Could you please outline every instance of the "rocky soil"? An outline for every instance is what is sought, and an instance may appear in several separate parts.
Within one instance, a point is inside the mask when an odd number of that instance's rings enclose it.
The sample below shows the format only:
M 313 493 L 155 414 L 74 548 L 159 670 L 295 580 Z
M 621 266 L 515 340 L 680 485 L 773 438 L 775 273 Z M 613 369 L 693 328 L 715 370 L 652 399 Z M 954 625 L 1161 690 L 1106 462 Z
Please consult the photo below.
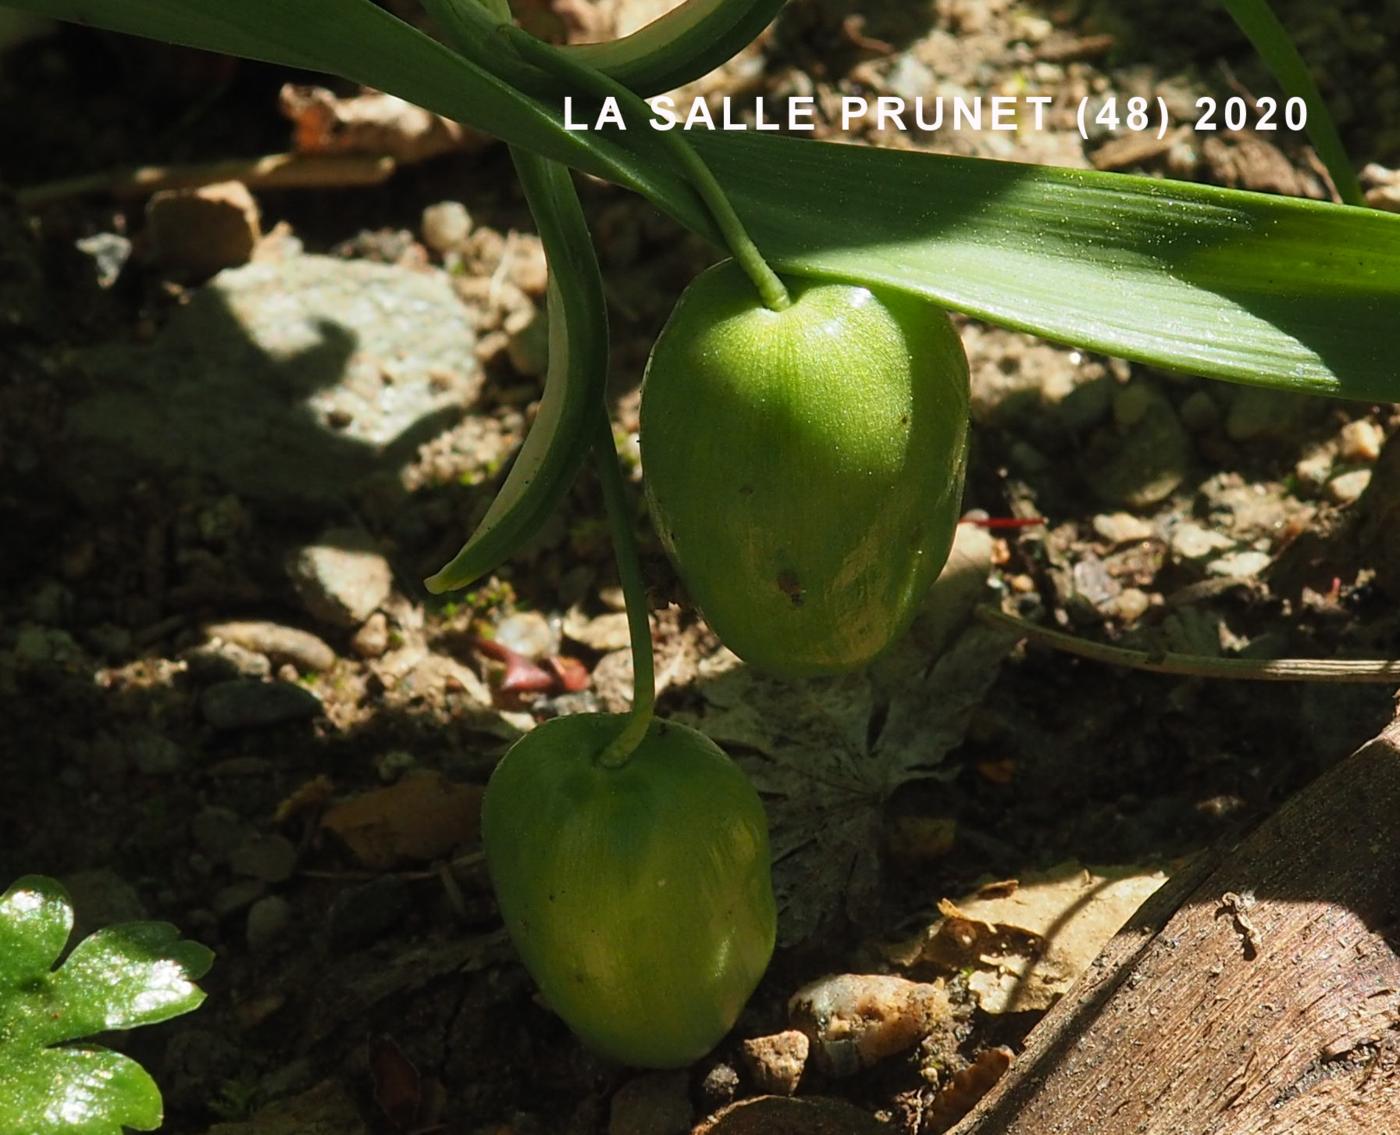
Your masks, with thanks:
M 1043 520 L 1020 528 L 965 526 L 958 576 L 889 661 L 858 681 L 790 686 L 747 674 L 689 609 L 633 494 L 653 598 L 663 710 L 704 727 L 754 771 L 796 754 L 810 769 L 861 768 L 822 796 L 805 783 L 773 782 L 775 837 L 793 856 L 779 876 L 785 927 L 773 967 L 730 1039 L 690 1070 L 642 1075 L 593 1058 L 538 1001 L 505 936 L 482 868 L 478 821 L 481 787 L 510 741 L 549 715 L 627 705 L 631 676 L 624 619 L 597 487 L 587 475 L 526 551 L 471 592 L 434 600 L 421 587 L 477 523 L 534 414 L 546 362 L 545 261 L 501 148 L 349 90 L 283 92 L 310 77 L 70 29 L 12 46 L 0 58 L 0 469 L 0 881 L 40 871 L 65 881 L 85 929 L 128 918 L 163 918 L 217 950 L 206 1006 L 187 1018 L 112 1041 L 144 1061 L 166 1093 L 169 1132 L 683 1135 L 728 1103 L 767 1094 L 813 1098 L 800 1130 L 943 1132 L 1015 1058 L 1019 1041 L 1135 906 L 1195 850 L 1243 831 L 1391 719 L 1387 686 L 1233 683 L 1123 671 L 948 623 L 939 612 L 982 601 L 1098 642 L 1214 658 L 1362 658 L 1400 655 L 1400 447 L 1395 406 L 1325 402 L 1173 375 L 959 318 L 974 378 L 974 451 L 965 506 L 975 518 Z M 1078 135 L 1067 107 L 1084 95 L 1162 93 L 1174 106 L 1273 87 L 1244 40 L 1213 6 L 966 0 L 870 7 L 796 0 L 755 46 L 694 88 L 708 97 L 1044 93 L 1055 100 L 1044 132 L 907 132 L 860 123 L 848 140 L 1085 168 L 1114 169 L 1321 198 L 1331 189 L 1302 136 L 1175 132 L 1152 146 Z M 1318 75 L 1377 204 L 1400 203 L 1400 7 L 1355 0 L 1321 9 L 1298 0 L 1277 5 Z M 619 189 L 585 184 L 612 305 L 615 435 L 636 483 L 637 382 L 650 344 L 683 286 L 714 254 Z M 111 171 L 141 163 L 186 167 L 283 151 L 315 133 L 321 114 L 397 166 L 386 182 L 275 187 L 246 167 L 153 195 Z M 616 35 L 666 6 L 647 0 L 532 0 L 527 17 L 556 36 Z

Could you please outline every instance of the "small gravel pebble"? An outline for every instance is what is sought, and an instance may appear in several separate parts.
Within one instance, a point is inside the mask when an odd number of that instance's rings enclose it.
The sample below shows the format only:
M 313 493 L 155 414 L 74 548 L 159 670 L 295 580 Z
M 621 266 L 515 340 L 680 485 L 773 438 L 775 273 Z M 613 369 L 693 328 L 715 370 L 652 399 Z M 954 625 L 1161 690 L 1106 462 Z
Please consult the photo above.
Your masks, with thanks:
M 323 711 L 320 699 L 303 687 L 283 682 L 271 682 L 253 679 L 233 679 L 208 687 L 200 697 L 200 710 L 205 720 L 217 730 L 234 730 L 259 727 L 315 717 Z
M 470 235 L 472 228 L 472 220 L 468 211 L 460 201 L 444 201 L 424 207 L 421 219 L 421 233 L 424 244 L 435 252 L 441 254 L 460 249 Z
M 1252 551 L 1242 551 L 1231 553 L 1213 561 L 1207 565 L 1207 574 L 1229 578 L 1251 578 L 1260 574 L 1272 561 L 1272 557 L 1265 553 Z
M 507 334 L 507 356 L 513 368 L 522 376 L 537 377 L 545 373 L 548 361 L 548 330 L 546 317 L 542 309 L 532 308 L 514 314 L 507 320 L 504 328 Z
M 1293 472 L 1301 487 L 1314 490 L 1321 488 L 1326 482 L 1331 473 L 1334 461 L 1333 453 L 1324 448 L 1308 455 L 1298 461 Z
M 692 1126 L 692 1109 L 688 1093 L 688 1075 L 684 1072 L 644 1074 L 626 1082 L 613 1096 L 608 1127 L 608 1135 L 688 1135 Z
M 237 180 L 185 189 L 161 190 L 149 199 L 146 210 L 146 238 L 152 257 L 168 269 L 196 279 L 205 279 L 219 270 L 247 264 L 262 234 L 259 209 L 248 188 Z
M 291 662 L 301 671 L 313 672 L 329 670 L 337 659 L 334 650 L 323 640 L 310 632 L 268 621 L 236 621 L 210 624 L 203 629 L 208 637 L 252 651 L 256 651 L 277 663 Z
M 917 983 L 889 975 L 847 975 L 827 976 L 800 988 L 788 1002 L 790 1021 L 809 1037 L 812 1060 L 831 1076 L 847 1076 L 874 1065 L 886 1057 L 911 1048 L 950 1012 L 947 994 L 942 985 Z
M 342 949 L 356 948 L 373 942 L 400 923 L 412 905 L 412 892 L 408 884 L 394 875 L 383 875 L 362 885 L 348 888 L 340 892 L 332 903 L 327 920 L 327 932 L 332 945 Z
M 1264 441 L 1286 441 L 1292 439 L 1302 425 L 1310 408 L 1309 400 L 1300 395 L 1258 387 L 1244 386 L 1236 390 L 1226 421 L 1226 432 L 1230 439 L 1239 442 Z
M 1125 623 L 1135 622 L 1149 610 L 1151 601 L 1147 593 L 1137 588 L 1126 588 L 1104 606 L 1104 613 Z
M 315 618 L 329 625 L 346 628 L 358 628 L 388 598 L 392 584 L 392 569 L 365 533 L 352 529 L 332 529 L 322 534 L 317 543 L 299 549 L 289 560 L 288 571 L 305 608 Z
M 163 735 L 152 732 L 143 732 L 131 742 L 130 748 L 132 759 L 138 771 L 145 775 L 167 775 L 177 772 L 183 765 L 184 751 L 178 744 Z
M 192 676 L 199 681 L 211 681 L 239 677 L 256 679 L 268 677 L 272 672 L 272 666 L 268 657 L 235 643 L 219 641 L 201 644 L 183 652 L 180 656 L 186 663 Z
M 721 1061 L 707 1071 L 700 1085 L 701 1100 L 706 1110 L 715 1110 L 732 1102 L 740 1086 L 739 1075 L 731 1064 Z
M 236 882 L 222 888 L 213 895 L 210 901 L 210 908 L 219 919 L 225 918 L 249 906 L 265 894 L 268 885 L 260 880 L 247 879 Z
M 376 611 L 366 621 L 353 636 L 351 642 L 352 648 L 360 658 L 370 659 L 379 658 L 387 651 L 389 638 L 388 621 L 384 613 Z
M 253 877 L 271 883 L 282 882 L 290 877 L 295 867 L 296 850 L 293 844 L 283 836 L 272 834 L 254 834 L 245 839 L 233 852 L 230 858 L 230 865 L 235 873 Z
M 203 808 L 190 819 L 190 836 L 196 846 L 214 863 L 226 863 L 248 836 L 248 826 L 238 814 L 226 807 L 212 805 Z
M 766 1094 L 793 1095 L 798 1088 L 810 1050 L 810 1041 L 805 1033 L 794 1029 L 771 1035 L 748 1039 L 743 1042 L 742 1049 L 746 1068 L 755 1085 Z
M 1190 522 L 1178 524 L 1171 534 L 1170 545 L 1174 556 L 1180 560 L 1191 561 L 1204 559 L 1216 552 L 1233 547 L 1235 542 L 1221 533 L 1207 529 Z
M 1338 504 L 1349 504 L 1359 499 L 1369 485 L 1372 477 L 1372 471 L 1364 469 L 1341 474 L 1328 481 L 1326 489 L 1329 499 Z
M 259 899 L 252 904 L 247 913 L 245 935 L 249 947 L 254 953 L 265 951 L 279 939 L 290 924 L 292 911 L 291 904 L 281 896 L 271 895 Z
M 136 888 L 109 867 L 101 867 L 64 876 L 60 880 L 72 900 L 76 923 L 73 939 L 77 939 L 98 928 L 117 923 L 140 920 L 148 917 L 148 912 Z
M 1378 459 L 1385 440 L 1385 434 L 1378 425 L 1368 419 L 1360 419 L 1346 424 L 1340 432 L 1340 454 L 1343 461 L 1355 463 L 1371 463 Z
M 501 620 L 495 628 L 495 642 L 529 658 L 543 658 L 558 653 L 560 639 L 558 630 L 539 612 L 528 611 L 515 613 Z
M 1195 391 L 1184 400 L 1179 409 L 1179 415 L 1184 426 L 1193 433 L 1206 433 L 1216 428 L 1220 420 L 1220 408 L 1210 394 L 1204 391 Z
M 1115 513 L 1098 515 L 1093 518 L 1092 525 L 1095 532 L 1099 537 L 1114 545 L 1132 543 L 1150 538 L 1155 533 L 1150 523 L 1124 511 Z
M 1158 503 L 1170 495 L 1186 477 L 1194 458 L 1193 445 L 1170 400 L 1156 388 L 1145 383 L 1132 389 L 1144 391 L 1135 395 L 1135 399 L 1146 399 L 1147 405 L 1129 426 L 1116 425 L 1100 429 L 1094 434 L 1084 455 L 1083 468 L 1091 471 L 1091 487 L 1106 502 L 1138 509 Z M 1138 412 L 1133 403 L 1129 417 Z

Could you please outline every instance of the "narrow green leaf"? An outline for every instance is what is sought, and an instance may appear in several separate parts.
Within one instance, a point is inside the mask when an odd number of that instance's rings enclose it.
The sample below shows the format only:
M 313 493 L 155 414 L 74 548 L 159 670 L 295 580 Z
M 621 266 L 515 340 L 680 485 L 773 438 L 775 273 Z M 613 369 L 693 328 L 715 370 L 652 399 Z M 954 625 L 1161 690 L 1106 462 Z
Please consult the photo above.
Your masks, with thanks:
M 779 12 L 787 0 L 687 0 L 626 37 L 604 43 L 575 45 L 564 48 L 581 62 L 603 72 L 645 97 L 664 92 L 692 81 L 727 61 L 750 43 Z
M 608 359 L 608 331 L 602 279 L 587 224 L 569 168 L 513 146 L 510 152 L 539 232 L 549 269 L 548 298 L 549 355 L 545 389 L 535 421 L 502 486 L 479 527 L 452 561 L 424 583 L 434 593 L 466 586 L 507 558 L 546 521 L 571 484 L 588 449 L 589 419 L 602 406 Z M 464 45 L 473 42 L 473 24 L 482 11 L 473 0 L 427 0 L 428 9 L 444 26 L 453 42 Z M 487 0 L 499 20 L 509 13 L 507 0 Z
M 1250 41 L 1287 95 L 1301 98 L 1307 106 L 1307 132 L 1319 156 L 1328 170 L 1343 201 L 1352 205 L 1364 205 L 1364 195 L 1334 122 L 1308 67 L 1285 28 L 1273 11 L 1267 0 L 1220 0 L 1231 16 Z
M 603 399 L 608 357 L 607 323 L 602 281 L 589 233 L 568 168 L 515 149 L 512 155 L 540 234 L 549 268 L 548 312 L 549 360 L 544 392 L 535 421 L 500 490 L 478 528 L 453 560 L 424 583 L 431 592 L 438 593 L 466 586 L 501 563 L 542 525 L 567 491 L 585 457 L 591 436 L 589 426 Z
M 904 289 L 989 321 L 1162 367 L 1233 381 L 1363 400 L 1400 401 L 1400 380 L 1393 343 L 1400 312 L 1400 217 L 1362 209 L 1121 175 L 748 135 L 703 135 L 694 139 L 764 252 L 780 270 Z

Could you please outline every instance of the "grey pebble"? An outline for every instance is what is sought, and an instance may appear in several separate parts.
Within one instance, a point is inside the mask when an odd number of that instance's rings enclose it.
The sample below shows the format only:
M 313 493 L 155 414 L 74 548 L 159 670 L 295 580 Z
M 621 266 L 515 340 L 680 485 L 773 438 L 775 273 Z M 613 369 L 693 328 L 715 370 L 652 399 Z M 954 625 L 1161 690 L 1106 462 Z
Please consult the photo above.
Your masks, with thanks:
M 409 885 L 394 875 L 384 875 L 362 885 L 349 888 L 341 892 L 332 903 L 328 917 L 328 933 L 332 946 L 352 948 L 373 942 L 402 921 L 412 905 L 412 897 Z
M 367 534 L 355 529 L 333 529 L 324 532 L 315 544 L 300 548 L 289 558 L 288 571 L 304 607 L 313 617 L 326 624 L 346 629 L 357 628 L 388 598 L 392 583 L 392 572 L 388 563 L 378 552 Z
M 222 888 L 213 895 L 209 906 L 217 918 L 223 919 L 250 905 L 264 895 L 268 885 L 260 880 L 247 879 L 238 881 Z
M 245 500 L 323 504 L 340 498 L 367 477 L 394 473 L 415 457 L 417 446 L 456 421 L 479 394 L 484 379 L 475 358 L 472 313 L 457 297 L 448 273 L 312 255 L 293 255 L 221 272 L 175 313 L 150 348 L 108 350 L 86 362 L 100 377 L 89 396 L 74 401 L 67 420 L 77 457 L 60 472 L 84 493 L 100 500 L 135 476 L 154 470 L 189 470 L 208 475 Z
M 389 638 L 388 620 L 384 613 L 376 611 L 372 614 L 352 637 L 351 646 L 359 657 L 367 659 L 374 659 L 382 656 L 388 648 Z
M 204 1105 L 217 1096 L 219 1087 L 229 1079 L 229 1070 L 238 1064 L 240 1053 L 238 1046 L 218 1031 L 195 1028 L 187 1028 L 174 1033 L 165 1047 L 160 1087 L 168 1107 L 191 1107 Z
M 214 863 L 226 863 L 233 853 L 247 838 L 249 827 L 240 816 L 229 808 L 218 806 L 206 806 L 190 819 L 190 835 L 196 846 Z
M 268 621 L 238 621 L 209 624 L 203 630 L 212 639 L 219 639 L 228 644 L 258 652 L 277 663 L 290 662 L 302 671 L 315 672 L 328 670 L 333 666 L 336 658 L 335 651 L 321 638 L 310 632 Z
M 1131 425 L 1101 428 L 1091 442 L 1083 467 L 1091 478 L 1094 489 L 1106 502 L 1138 508 L 1158 503 L 1171 494 L 1186 476 L 1193 458 L 1192 444 L 1170 401 L 1156 387 L 1140 382 L 1135 384 L 1128 415 Z
M 206 721 L 217 730 L 232 730 L 259 727 L 315 717 L 323 710 L 320 699 L 310 691 L 294 684 L 241 678 L 221 682 L 206 689 L 200 697 L 200 709 Z
M 72 901 L 75 917 L 74 941 L 101 927 L 123 922 L 143 920 L 148 913 L 136 889 L 112 869 L 102 867 L 74 873 L 59 879 Z
M 1214 399 L 1206 391 L 1198 390 L 1189 395 L 1182 403 L 1179 410 L 1180 417 L 1186 428 L 1196 433 L 1204 433 L 1213 430 L 1219 423 L 1220 411 Z
M 184 750 L 172 740 L 160 734 L 152 732 L 143 732 L 133 739 L 130 745 L 131 758 L 138 771 L 144 775 L 168 775 L 179 771 L 183 763 Z
M 230 858 L 230 866 L 235 873 L 252 877 L 271 883 L 282 882 L 291 876 L 296 864 L 296 850 L 293 844 L 283 836 L 272 834 L 254 834 L 245 839 L 233 852 Z
M 640 1075 L 624 1084 L 612 1098 L 607 1135 L 687 1135 L 692 1129 L 692 1106 L 689 1099 L 687 1072 L 658 1072 Z
M 279 939 L 290 924 L 292 912 L 291 904 L 281 896 L 271 895 L 258 899 L 248 910 L 245 931 L 245 935 L 249 948 L 254 952 L 263 952 Z
M 720 1062 L 708 1070 L 700 1084 L 700 1092 L 702 1101 L 707 1110 L 717 1110 L 733 1101 L 740 1087 L 740 1078 L 734 1067 L 726 1062 Z
M 269 657 L 232 642 L 209 642 L 190 648 L 182 653 L 181 657 L 186 663 L 192 676 L 198 681 L 215 681 L 240 677 L 247 678 L 264 678 L 270 676 L 272 669 Z
M 1308 416 L 1315 408 L 1314 401 L 1303 395 L 1260 387 L 1243 386 L 1234 391 L 1234 397 L 1226 419 L 1226 433 L 1230 439 L 1238 442 L 1291 440 L 1302 428 Z

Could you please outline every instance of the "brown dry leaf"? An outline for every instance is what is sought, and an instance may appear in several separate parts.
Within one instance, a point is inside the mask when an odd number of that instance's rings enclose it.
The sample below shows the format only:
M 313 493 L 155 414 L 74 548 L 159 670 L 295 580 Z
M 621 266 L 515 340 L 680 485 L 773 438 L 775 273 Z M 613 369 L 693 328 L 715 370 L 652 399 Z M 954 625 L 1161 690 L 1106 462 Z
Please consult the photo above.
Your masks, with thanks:
M 285 84 L 279 95 L 279 109 L 293 124 L 293 147 L 299 154 L 361 154 L 388 155 L 403 163 L 416 163 L 451 151 L 480 149 L 487 141 L 484 135 L 418 107 L 395 96 L 369 90 L 345 99 L 322 87 Z
M 805 940 L 831 913 L 842 909 L 857 922 L 870 911 L 876 897 L 883 804 L 896 787 L 912 779 L 935 775 L 946 754 L 961 743 L 968 719 L 985 694 L 1015 638 L 1001 629 L 966 623 L 972 606 L 982 596 L 990 566 L 990 539 L 980 528 L 960 527 L 957 547 L 910 634 L 867 671 L 833 678 L 791 682 L 756 673 L 725 649 L 702 662 L 694 687 L 704 701 L 700 711 L 676 715 L 730 750 L 765 799 L 769 814 L 782 943 Z
M 929 930 L 919 961 L 947 966 L 972 965 L 975 969 L 968 983 L 983 1010 L 994 1013 L 1046 1009 L 1067 990 L 1142 903 L 1166 881 L 1166 874 L 1135 866 L 1089 869 L 1072 860 L 1042 873 L 1024 875 L 1014 891 L 980 892 L 954 903 L 945 899 L 938 905 L 943 918 Z
M 334 790 L 334 785 L 330 778 L 323 773 L 301 784 L 279 803 L 274 814 L 273 823 L 282 824 L 297 816 L 318 810 L 330 797 Z
M 375 1102 L 394 1128 L 400 1130 L 411 1128 L 423 1105 L 423 1080 L 420 1072 L 391 1036 L 382 1034 L 372 1037 L 369 1043 L 369 1061 Z
M 422 862 L 442 857 L 457 846 L 475 841 L 480 837 L 480 809 L 484 789 L 479 785 L 455 784 L 438 772 L 428 772 L 409 776 L 390 787 L 374 790 L 334 806 L 323 817 L 322 826 L 335 834 L 364 866 L 385 871 L 406 862 Z

